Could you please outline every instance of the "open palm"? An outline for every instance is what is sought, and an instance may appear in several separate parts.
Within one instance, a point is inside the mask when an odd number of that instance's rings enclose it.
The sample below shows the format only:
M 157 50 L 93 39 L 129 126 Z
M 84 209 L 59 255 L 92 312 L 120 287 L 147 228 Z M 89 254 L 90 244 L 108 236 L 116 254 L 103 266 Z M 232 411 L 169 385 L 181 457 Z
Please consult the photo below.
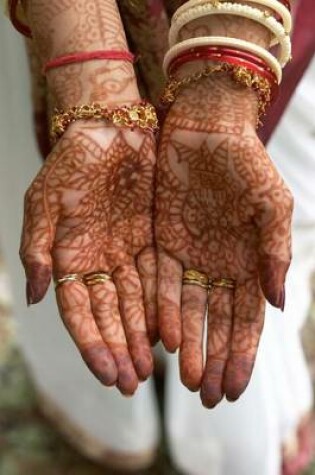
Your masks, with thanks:
M 152 359 L 145 318 L 153 339 L 156 331 L 155 318 L 155 257 L 152 245 L 152 187 L 155 156 L 155 147 L 152 135 L 144 132 L 102 127 L 97 123 L 78 123 L 71 126 L 50 155 L 26 194 L 24 226 L 21 247 L 21 256 L 26 270 L 29 302 L 36 303 L 45 295 L 53 271 L 56 280 L 72 273 L 81 276 L 91 273 L 106 271 L 113 279 L 87 287 L 81 281 L 69 281 L 56 288 L 58 305 L 64 322 L 87 364 L 96 376 L 106 385 L 116 385 L 123 393 L 132 394 L 138 385 L 138 380 L 145 380 L 152 373 Z
M 231 114 L 224 104 L 225 96 L 229 92 L 219 83 L 216 90 L 205 91 L 202 84 L 195 91 L 185 90 L 170 110 L 164 125 L 159 148 L 156 208 L 157 212 L 156 227 L 158 247 L 158 299 L 160 334 L 167 349 L 174 351 L 180 344 L 180 369 L 183 383 L 192 390 L 201 390 L 202 402 L 212 408 L 225 394 L 229 400 L 236 400 L 247 385 L 253 368 L 259 340 L 263 328 L 265 297 L 274 305 L 280 308 L 284 306 L 284 279 L 290 260 L 290 226 L 292 207 L 292 197 L 256 135 L 255 130 L 240 109 Z M 206 273 L 210 280 L 232 279 L 236 289 L 210 286 L 210 291 L 196 285 L 182 285 L 183 270 L 191 269 Z M 206 311 L 208 312 L 207 325 L 207 356 L 204 364 L 202 346 Z

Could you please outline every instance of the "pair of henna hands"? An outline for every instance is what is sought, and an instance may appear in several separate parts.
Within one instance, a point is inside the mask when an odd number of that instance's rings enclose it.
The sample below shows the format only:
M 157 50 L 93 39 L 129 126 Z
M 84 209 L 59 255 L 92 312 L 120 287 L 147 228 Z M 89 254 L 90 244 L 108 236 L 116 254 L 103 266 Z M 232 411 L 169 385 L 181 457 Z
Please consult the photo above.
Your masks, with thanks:
M 264 319 L 265 298 L 276 307 L 284 308 L 284 280 L 290 261 L 290 226 L 292 210 L 292 196 L 268 156 L 256 134 L 257 102 L 254 94 L 222 77 L 208 78 L 182 91 L 168 113 L 159 138 L 157 158 L 155 140 L 151 134 L 103 126 L 96 122 L 77 122 L 70 127 L 55 147 L 26 193 L 25 217 L 20 255 L 26 270 L 28 304 L 35 304 L 44 297 L 53 274 L 56 279 L 68 274 L 104 271 L 110 272 L 114 280 L 87 288 L 79 282 L 69 282 L 56 288 L 57 300 L 63 321 L 90 370 L 106 386 L 116 385 L 124 395 L 133 395 L 139 383 L 151 375 L 153 369 L 152 346 L 161 338 L 167 350 L 173 352 L 180 348 L 180 371 L 183 384 L 193 391 L 200 391 L 202 403 L 207 407 L 214 407 L 225 395 L 230 402 L 238 398 L 250 380 Z M 212 278 L 230 278 L 236 280 L 236 290 L 217 288 L 210 292 L 198 286 L 181 284 L 184 269 L 197 269 Z M 204 359 L 203 343 L 206 312 L 207 316 L 207 351 Z

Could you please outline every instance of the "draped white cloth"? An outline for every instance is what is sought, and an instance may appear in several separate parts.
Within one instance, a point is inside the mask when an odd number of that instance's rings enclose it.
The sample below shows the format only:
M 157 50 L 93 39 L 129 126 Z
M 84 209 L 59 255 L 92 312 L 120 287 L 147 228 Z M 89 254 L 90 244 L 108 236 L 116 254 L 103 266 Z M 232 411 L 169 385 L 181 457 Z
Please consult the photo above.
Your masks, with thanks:
M 287 302 L 284 314 L 268 306 L 265 328 L 252 380 L 244 396 L 235 405 L 224 402 L 211 412 L 202 407 L 197 394 L 190 394 L 179 382 L 176 356 L 169 356 L 167 362 L 167 387 L 165 397 L 167 435 L 174 463 L 186 475 L 279 475 L 281 463 L 281 442 L 294 430 L 300 419 L 312 407 L 312 390 L 300 342 L 299 331 L 306 317 L 311 295 L 309 283 L 310 275 L 315 266 L 315 207 L 310 201 L 315 192 L 315 123 L 315 104 L 310 104 L 310 98 L 315 98 L 315 62 L 313 62 L 306 79 L 300 87 L 275 135 L 270 148 L 272 155 L 294 192 L 297 204 L 294 231 L 294 261 L 287 280 Z M 33 137 L 28 73 L 23 42 L 5 18 L 0 18 L 0 157 L 1 175 L 0 198 L 0 236 L 11 278 L 20 345 L 31 370 L 38 391 L 66 418 L 68 433 L 72 427 L 76 434 L 71 438 L 89 455 L 102 460 L 110 459 L 114 452 L 127 456 L 129 465 L 139 466 L 148 463 L 159 440 L 160 430 L 156 401 L 152 383 L 143 384 L 134 398 L 124 399 L 116 390 L 103 388 L 88 372 L 58 317 L 52 290 L 43 303 L 27 310 L 24 295 L 25 280 L 18 256 L 19 239 L 22 220 L 23 193 L 39 169 L 40 161 Z M 90 442 L 79 444 L 79 432 Z

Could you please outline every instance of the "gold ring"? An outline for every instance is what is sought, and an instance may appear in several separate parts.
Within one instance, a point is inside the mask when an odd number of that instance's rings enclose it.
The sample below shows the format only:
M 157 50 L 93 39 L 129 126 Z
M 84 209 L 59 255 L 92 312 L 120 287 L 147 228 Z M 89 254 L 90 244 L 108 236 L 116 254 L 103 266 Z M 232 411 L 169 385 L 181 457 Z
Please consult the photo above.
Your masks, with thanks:
M 191 269 L 184 271 L 183 280 L 183 285 L 196 285 L 200 287 L 204 288 L 208 290 L 209 286 L 209 279 L 207 275 L 201 272 Z
M 226 288 L 232 290 L 234 290 L 236 286 L 235 280 L 228 278 L 220 278 L 216 279 L 211 279 L 209 283 L 210 288 L 214 287 L 221 288 Z
M 68 274 L 70 275 L 65 275 L 65 276 L 60 278 L 55 281 L 55 289 L 56 289 L 63 284 L 69 282 L 78 282 L 83 283 L 82 278 L 79 274 Z
M 104 272 L 96 272 L 92 273 L 86 274 L 83 277 L 83 281 L 86 286 L 92 286 L 98 284 L 102 284 L 112 280 L 112 278 L 108 273 Z

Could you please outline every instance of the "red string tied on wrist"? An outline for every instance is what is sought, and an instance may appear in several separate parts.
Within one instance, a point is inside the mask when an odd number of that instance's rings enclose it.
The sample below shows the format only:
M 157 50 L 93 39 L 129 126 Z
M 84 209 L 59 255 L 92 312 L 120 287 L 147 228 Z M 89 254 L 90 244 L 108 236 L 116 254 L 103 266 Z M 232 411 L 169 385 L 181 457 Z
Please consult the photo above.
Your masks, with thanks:
M 63 55 L 48 61 L 47 61 L 43 67 L 42 72 L 45 75 L 49 70 L 63 66 L 72 64 L 81 63 L 93 60 L 103 60 L 126 61 L 131 63 L 135 63 L 135 57 L 132 53 L 128 51 L 116 50 L 99 50 L 101 51 L 84 52 L 72 53 L 67 55 Z

